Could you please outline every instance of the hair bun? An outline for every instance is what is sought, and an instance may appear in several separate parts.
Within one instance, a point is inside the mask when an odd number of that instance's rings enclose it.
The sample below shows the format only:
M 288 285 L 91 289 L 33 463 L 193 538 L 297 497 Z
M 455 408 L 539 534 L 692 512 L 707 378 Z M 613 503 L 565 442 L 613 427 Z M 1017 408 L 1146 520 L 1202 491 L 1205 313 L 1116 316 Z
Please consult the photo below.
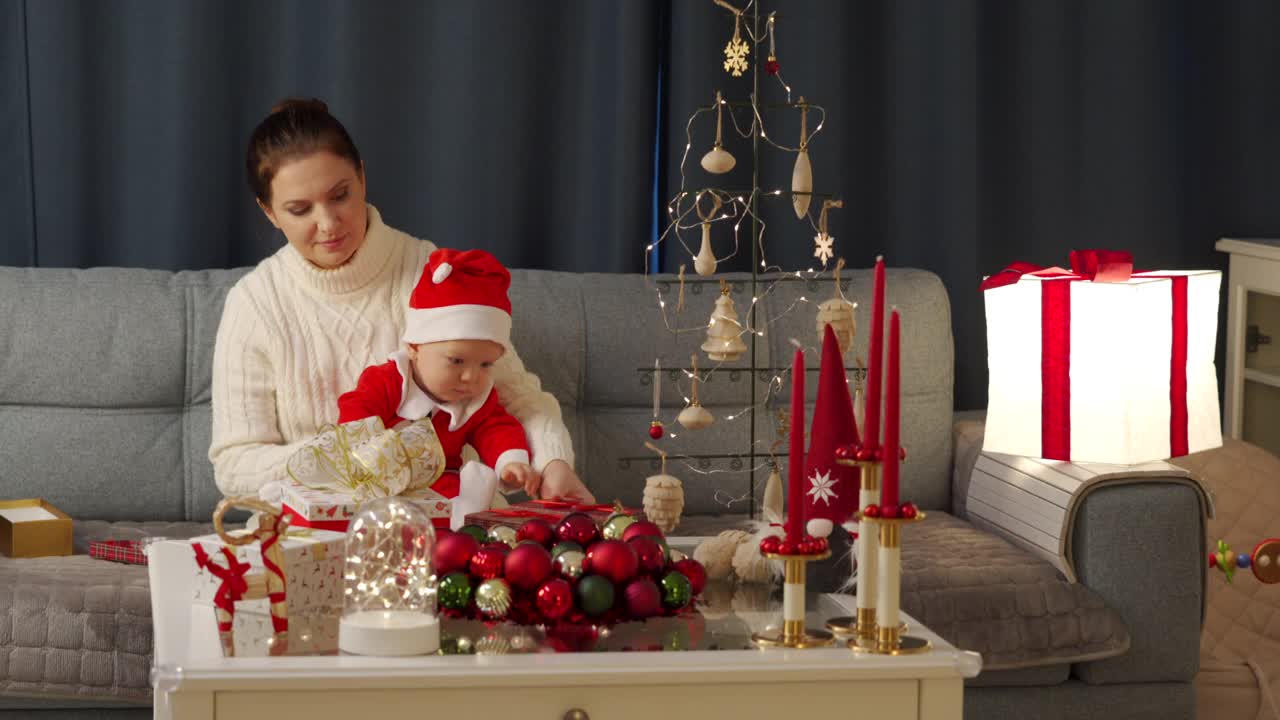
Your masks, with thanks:
M 271 114 L 279 113 L 289 111 L 298 112 L 298 111 L 322 113 L 327 114 L 328 110 L 326 103 L 318 98 L 301 98 L 296 97 L 284 99 L 276 103 L 271 110 Z

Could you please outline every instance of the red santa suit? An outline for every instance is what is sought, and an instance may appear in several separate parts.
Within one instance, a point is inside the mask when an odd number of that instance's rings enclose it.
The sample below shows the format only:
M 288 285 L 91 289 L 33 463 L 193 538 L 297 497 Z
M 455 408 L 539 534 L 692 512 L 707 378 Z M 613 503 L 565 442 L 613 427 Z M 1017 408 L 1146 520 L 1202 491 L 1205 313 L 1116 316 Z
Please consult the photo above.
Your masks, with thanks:
M 362 373 L 355 389 L 339 397 L 339 424 L 377 415 L 388 429 L 404 421 L 414 421 L 430 416 L 446 458 L 446 472 L 430 487 L 448 498 L 456 497 L 459 489 L 458 472 L 462 465 L 462 448 L 469 444 L 475 449 L 483 463 L 493 468 L 500 478 L 506 464 L 513 462 L 529 463 L 529 450 L 523 426 L 501 406 L 497 391 L 492 388 L 467 401 L 456 403 L 437 403 L 412 380 L 411 365 L 407 352 L 402 350 L 392 354 L 388 362 L 366 368 Z

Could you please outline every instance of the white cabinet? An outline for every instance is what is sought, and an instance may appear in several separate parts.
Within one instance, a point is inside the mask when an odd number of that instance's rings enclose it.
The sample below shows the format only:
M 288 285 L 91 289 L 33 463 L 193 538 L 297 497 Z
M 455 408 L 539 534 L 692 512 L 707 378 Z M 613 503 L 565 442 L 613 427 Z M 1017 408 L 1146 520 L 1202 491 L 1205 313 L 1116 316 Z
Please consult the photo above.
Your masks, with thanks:
M 1224 239 L 1217 241 L 1216 250 L 1229 253 L 1226 364 L 1224 398 L 1224 435 L 1245 440 L 1280 455 L 1280 239 Z

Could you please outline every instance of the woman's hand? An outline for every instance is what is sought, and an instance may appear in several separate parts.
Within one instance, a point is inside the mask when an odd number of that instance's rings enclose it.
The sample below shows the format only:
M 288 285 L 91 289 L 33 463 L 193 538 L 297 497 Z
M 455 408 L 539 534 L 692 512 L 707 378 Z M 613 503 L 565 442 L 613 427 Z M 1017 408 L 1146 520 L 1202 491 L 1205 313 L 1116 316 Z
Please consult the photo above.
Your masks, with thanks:
M 539 493 L 542 498 L 558 498 L 571 499 L 590 504 L 595 504 L 595 498 L 568 463 L 562 460 L 554 460 L 546 465 L 542 473 L 542 481 Z
M 530 497 L 536 497 L 542 481 L 541 475 L 528 464 L 520 462 L 509 462 L 504 466 L 501 480 L 508 489 L 522 489 Z

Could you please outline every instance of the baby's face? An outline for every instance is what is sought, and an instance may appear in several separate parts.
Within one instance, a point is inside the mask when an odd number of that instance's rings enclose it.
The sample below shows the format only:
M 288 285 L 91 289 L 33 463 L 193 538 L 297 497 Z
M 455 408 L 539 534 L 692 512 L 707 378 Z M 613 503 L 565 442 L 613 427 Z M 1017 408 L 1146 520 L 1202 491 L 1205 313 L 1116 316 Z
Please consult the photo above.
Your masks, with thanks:
M 409 346 L 409 355 L 413 366 L 414 378 L 418 385 L 435 400 L 442 403 L 454 403 L 471 399 L 490 387 L 491 368 L 504 353 L 504 347 L 496 342 L 485 340 L 452 340 Z

